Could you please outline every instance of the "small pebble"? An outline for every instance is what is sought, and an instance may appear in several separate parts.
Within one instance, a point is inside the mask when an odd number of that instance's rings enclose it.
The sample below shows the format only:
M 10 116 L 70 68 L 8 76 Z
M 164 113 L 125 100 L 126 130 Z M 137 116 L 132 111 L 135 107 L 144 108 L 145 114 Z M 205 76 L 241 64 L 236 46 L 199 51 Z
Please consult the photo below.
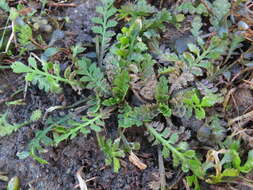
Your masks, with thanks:
M 239 21 L 237 25 L 238 25 L 238 29 L 244 31 L 244 30 L 248 30 L 250 28 L 248 24 L 243 21 Z

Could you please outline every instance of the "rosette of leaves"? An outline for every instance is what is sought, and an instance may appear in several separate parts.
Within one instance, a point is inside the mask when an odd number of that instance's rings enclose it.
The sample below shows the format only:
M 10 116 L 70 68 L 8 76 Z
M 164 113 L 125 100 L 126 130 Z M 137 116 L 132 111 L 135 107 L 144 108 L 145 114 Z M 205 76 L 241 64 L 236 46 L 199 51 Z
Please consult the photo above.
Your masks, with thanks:
M 172 85 L 170 91 L 171 94 L 175 90 L 186 86 L 189 82 L 193 81 L 195 77 L 202 76 L 205 72 L 209 75 L 212 75 L 214 72 L 214 66 L 213 62 L 218 59 L 219 59 L 221 55 L 225 53 L 227 49 L 227 41 L 214 36 L 211 40 L 209 45 L 207 48 L 202 45 L 199 48 L 197 45 L 190 43 L 188 46 L 189 51 L 184 52 L 182 55 L 177 55 L 174 53 L 170 53 L 162 56 L 166 61 L 170 62 L 174 62 L 175 70 L 171 72 L 169 81 Z

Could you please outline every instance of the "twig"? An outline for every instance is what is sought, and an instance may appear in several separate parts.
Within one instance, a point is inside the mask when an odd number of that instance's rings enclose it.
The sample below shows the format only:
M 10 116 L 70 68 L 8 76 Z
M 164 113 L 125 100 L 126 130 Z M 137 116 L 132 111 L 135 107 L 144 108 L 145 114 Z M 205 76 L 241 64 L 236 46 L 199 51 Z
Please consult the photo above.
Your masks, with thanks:
M 243 115 L 237 117 L 228 121 L 228 126 L 230 126 L 236 122 L 238 121 L 245 120 L 253 119 L 253 111 L 251 111 Z
M 185 185 L 186 190 L 191 190 L 185 179 L 183 179 L 184 187 Z
M 160 3 L 159 8 L 161 9 L 163 5 L 164 1 L 165 0 L 161 0 Z
M 11 43 L 15 36 L 15 32 L 14 27 L 15 23 L 14 25 L 14 21 L 12 21 L 12 32 L 8 41 L 5 49 L 5 53 L 7 53 L 9 49 Z
M 71 3 L 68 4 L 64 3 L 57 3 L 52 2 L 48 3 L 48 6 L 53 7 L 77 7 L 77 4 Z
M 37 41 L 32 38 L 30 38 L 31 42 L 36 46 L 41 49 L 44 50 L 48 47 L 46 46 L 44 46 L 40 44 L 37 42 L 35 42 Z
M 162 147 L 158 146 L 158 156 L 159 168 L 160 180 L 161 190 L 165 190 L 166 188 L 166 181 L 165 172 L 164 163 L 162 155 L 161 148 Z
M 12 27 L 12 25 L 8 25 L 10 26 L 1 27 L 0 30 L 5 30 L 13 28 Z
M 49 113 L 50 113 L 56 110 L 65 108 L 65 106 L 51 106 L 53 107 L 48 107 L 50 108 L 46 109 L 46 111 L 43 117 L 42 121 L 45 121 Z

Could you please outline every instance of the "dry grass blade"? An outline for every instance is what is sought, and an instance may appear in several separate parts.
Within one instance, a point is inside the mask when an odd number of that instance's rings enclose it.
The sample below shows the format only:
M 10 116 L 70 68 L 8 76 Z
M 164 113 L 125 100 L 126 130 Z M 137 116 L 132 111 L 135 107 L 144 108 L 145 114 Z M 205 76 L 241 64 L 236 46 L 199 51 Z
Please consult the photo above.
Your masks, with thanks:
M 142 170 L 146 169 L 147 167 L 147 165 L 141 162 L 141 160 L 132 152 L 131 152 L 129 157 L 129 161 L 135 165 L 137 167 Z
M 6 173 L 0 172 L 0 181 L 3 181 L 8 182 L 9 179 L 8 178 L 5 174 Z
M 81 176 L 83 167 L 82 167 L 79 169 L 78 170 L 76 174 L 77 178 L 79 182 L 79 184 L 80 190 L 88 190 L 85 180 L 81 177 L 83 176 Z

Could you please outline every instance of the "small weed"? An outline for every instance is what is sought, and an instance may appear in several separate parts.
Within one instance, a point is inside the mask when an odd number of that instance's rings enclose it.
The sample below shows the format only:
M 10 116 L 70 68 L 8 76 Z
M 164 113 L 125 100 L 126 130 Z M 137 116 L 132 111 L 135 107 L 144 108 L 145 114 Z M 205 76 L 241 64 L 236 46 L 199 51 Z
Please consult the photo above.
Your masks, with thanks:
M 120 168 L 120 162 L 119 158 L 124 157 L 125 155 L 124 151 L 121 149 L 120 148 L 120 140 L 119 138 L 114 141 L 114 142 L 110 139 L 106 139 L 105 137 L 97 135 L 98 143 L 101 149 L 104 153 L 106 157 L 105 161 L 106 165 L 113 165 L 114 171 L 114 172 L 118 172 Z
M 35 110 L 32 114 L 29 120 L 22 123 L 20 123 L 12 124 L 8 122 L 8 113 L 2 114 L 0 117 L 0 137 L 8 136 L 9 135 L 16 131 L 22 127 L 23 127 L 39 120 L 40 119 L 42 114 L 40 110 Z

